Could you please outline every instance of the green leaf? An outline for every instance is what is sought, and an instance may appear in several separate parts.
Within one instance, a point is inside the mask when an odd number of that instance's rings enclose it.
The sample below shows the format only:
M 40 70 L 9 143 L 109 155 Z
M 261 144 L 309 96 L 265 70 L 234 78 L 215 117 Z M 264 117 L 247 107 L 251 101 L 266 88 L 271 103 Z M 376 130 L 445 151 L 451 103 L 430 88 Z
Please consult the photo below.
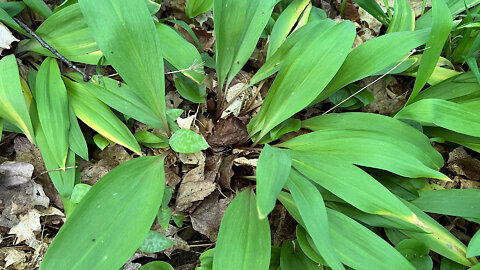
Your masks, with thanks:
M 480 84 L 476 81 L 475 76 L 472 72 L 466 72 L 456 76 L 448 79 L 440 83 L 430 87 L 420 92 L 418 96 L 413 100 L 416 101 L 423 99 L 442 99 L 458 103 L 462 103 L 467 102 L 480 97 Z
M 4 119 L 0 118 L 0 142 L 1 142 L 3 130 L 3 124 L 4 126 L 3 121 L 3 120 Z
M 81 12 L 78 4 L 73 4 L 55 13 L 42 23 L 35 32 L 51 46 L 68 59 L 73 61 L 96 65 L 102 56 L 102 54 L 99 49 L 93 38 Z M 34 39 L 30 39 L 19 42 L 18 52 L 33 51 L 51 57 L 57 57 L 42 46 Z
M 405 239 L 396 245 L 395 249 L 396 249 L 418 270 L 431 270 L 433 267 L 433 262 L 431 258 L 428 254 L 429 254 L 429 250 L 427 246 L 426 246 L 421 242 L 417 240 L 413 239 Z
M 46 58 L 40 68 L 36 77 L 36 98 L 39 121 L 45 134 L 46 141 L 49 147 L 58 168 L 64 169 L 68 152 L 70 121 L 68 99 L 66 88 L 62 80 L 59 67 L 55 59 L 51 58 Z
M 279 71 L 273 84 L 268 92 L 259 114 L 255 117 L 251 125 L 251 135 L 260 132 L 259 139 L 266 135 L 271 129 L 307 106 L 311 103 L 314 99 L 324 88 L 333 77 L 340 67 L 351 48 L 355 34 L 355 28 L 350 21 L 344 21 L 317 35 L 313 33 L 304 40 L 305 46 L 300 47 L 287 56 Z M 320 71 L 322 74 L 321 79 L 317 76 Z M 342 35 L 342 40 L 337 37 Z
M 99 134 L 97 134 L 93 136 L 93 139 L 95 143 L 100 150 L 104 150 L 110 143 L 110 141 L 101 135 Z
M 293 170 L 291 170 L 287 185 L 290 191 L 304 222 L 306 229 L 312 237 L 314 243 L 319 252 L 331 269 L 345 269 L 338 258 L 332 247 L 328 229 L 328 220 L 325 206 L 321 195 L 315 186 L 297 172 Z
M 11 17 L 15 16 L 21 12 L 25 7 L 25 5 L 23 2 L 19 1 L 15 1 L 13 2 L 0 2 L 0 8 L 7 12 Z
M 163 235 L 155 231 L 149 231 L 142 244 L 140 245 L 139 250 L 146 253 L 153 253 L 162 251 L 174 245 L 176 243 L 175 242 L 167 238 Z
M 212 0 L 188 0 L 186 4 L 185 13 L 186 14 L 188 18 L 193 18 L 213 8 L 213 5 L 214 1 Z
M 77 73 L 69 73 L 67 76 L 75 80 L 93 95 L 109 106 L 120 112 L 121 112 L 141 122 L 149 125 L 155 128 L 162 128 L 163 125 L 159 118 L 155 116 L 154 111 L 136 94 L 132 88 L 127 85 L 106 77 L 93 76 L 93 82 L 84 82 L 82 76 Z
M 451 15 L 454 16 L 465 10 L 465 8 L 470 8 L 477 5 L 480 1 L 478 0 L 448 0 L 450 1 L 446 1 L 446 3 L 449 9 Z M 427 28 L 432 26 L 432 15 L 433 11 L 431 8 L 429 11 L 424 14 L 424 15 L 417 19 L 415 25 L 417 30 L 418 29 L 422 29 Z
M 442 138 L 441 139 L 455 143 L 464 146 L 473 150 L 480 153 L 480 138 L 466 135 L 447 130 L 443 128 L 433 127 L 423 127 L 424 133 L 430 137 Z
M 473 110 L 465 105 L 439 99 L 423 99 L 405 107 L 395 115 L 395 118 L 400 119 L 407 119 L 416 121 L 426 126 L 437 126 L 463 134 L 476 137 L 480 137 L 480 111 Z
M 383 24 L 388 26 L 390 19 L 387 17 L 385 13 L 375 0 L 357 0 L 356 3 L 362 8 L 378 20 Z
M 387 30 L 387 33 L 407 31 L 413 31 L 415 27 L 415 14 L 413 10 L 410 5 L 408 0 L 395 0 L 394 9 L 394 14 L 393 19 L 390 24 Z
M 169 264 L 165 262 L 159 261 L 154 261 L 140 267 L 139 270 L 174 270 L 174 268 Z
M 387 34 L 381 36 L 370 40 L 362 44 L 351 51 L 338 71 L 335 76 L 321 93 L 315 100 L 315 103 L 322 101 L 341 88 L 351 83 L 366 77 L 377 73 L 385 69 L 402 61 L 409 53 L 413 49 L 425 43 L 428 39 L 429 29 L 420 31 L 406 32 L 399 32 Z
M 72 151 L 85 160 L 89 160 L 88 156 L 88 148 L 86 143 L 85 138 L 80 127 L 77 119 L 73 109 L 70 105 L 69 107 L 69 117 L 70 125 L 68 143 L 70 150 Z
M 153 111 L 162 122 L 164 128 L 168 131 L 168 126 L 165 113 L 165 89 L 164 69 L 160 38 L 158 36 L 153 21 L 145 4 L 144 0 L 107 0 L 100 2 L 93 0 L 79 0 L 79 4 L 92 35 L 106 58 L 124 80 Z M 136 18 L 133 21 L 127 18 Z
M 407 102 L 407 105 L 412 102 L 431 76 L 436 66 L 441 53 L 452 28 L 453 20 L 447 5 L 446 5 L 444 0 L 432 0 L 432 29 L 426 45 L 427 50 L 423 53 L 412 92 Z
M 453 261 L 448 259 L 444 257 L 442 257 L 440 266 L 440 270 L 465 270 L 466 268 L 466 267 Z M 469 268 L 472 269 L 474 268 Z
M 307 257 L 305 255 L 300 248 L 294 248 L 297 246 L 291 241 L 285 241 L 282 246 L 281 250 L 280 261 L 280 268 L 283 270 L 294 270 L 298 269 L 307 270 L 323 269 L 323 266 L 318 265 Z
M 199 260 L 201 264 L 200 266 L 196 266 L 195 270 L 212 270 L 213 264 L 214 253 L 214 249 L 209 249 L 201 254 L 199 258 Z
M 467 257 L 469 258 L 473 257 L 478 256 L 480 255 L 480 230 L 478 231 L 477 231 L 470 241 L 469 245 L 468 243 L 467 253 Z
M 15 56 L 13 55 L 7 55 L 0 62 L 0 117 L 13 124 L 19 128 L 27 137 L 32 142 L 34 142 L 34 135 L 33 128 L 29 114 L 29 110 L 27 107 L 20 82 L 19 72 Z
M 104 137 L 113 142 L 117 143 L 126 147 L 138 154 L 140 154 L 141 150 L 135 138 L 128 129 L 115 115 L 108 107 L 94 96 L 86 89 L 81 85 L 67 79 L 63 79 L 68 92 L 69 101 L 77 117 Z
M 134 134 L 134 135 L 138 142 L 142 143 L 143 144 L 148 147 L 157 148 L 165 148 L 169 146 L 168 139 L 168 138 L 161 136 L 156 135 L 147 131 L 139 131 Z
M 85 184 L 80 183 L 75 185 L 73 191 L 71 195 L 70 201 L 77 204 L 80 203 L 80 202 L 92 187 L 92 186 Z
M 222 92 L 224 82 L 228 75 L 227 86 L 244 65 L 247 61 L 256 47 L 258 40 L 270 17 L 277 0 L 254 1 L 242 0 L 214 0 L 214 26 L 216 41 L 216 68 L 219 85 L 219 91 Z
M 269 223 L 267 219 L 259 219 L 256 207 L 254 192 L 250 189 L 246 189 L 235 197 L 227 208 L 222 219 L 216 244 L 215 253 L 213 264 L 213 270 L 227 269 L 231 270 L 264 269 L 268 269 L 271 251 L 270 246 L 271 239 Z
M 53 13 L 43 0 L 23 0 L 24 3 L 38 14 L 44 18 L 47 18 L 53 14 Z
M 278 139 L 285 134 L 290 132 L 294 132 L 300 130 L 301 126 L 301 122 L 299 119 L 289 118 L 278 125 L 274 128 L 264 137 L 259 141 L 259 144 L 265 144 L 274 141 Z
M 185 70 L 181 73 L 201 85 L 203 82 L 205 77 L 202 63 L 202 59 L 197 49 L 175 30 L 171 27 L 161 23 L 156 23 L 156 29 L 161 43 L 162 53 L 166 60 L 178 70 Z M 196 64 L 195 70 L 190 70 L 188 69 Z
M 165 183 L 163 157 L 148 156 L 137 158 L 122 164 L 111 171 L 96 184 L 90 190 L 61 228 L 46 253 L 40 268 L 49 270 L 62 269 L 118 269 L 129 259 L 140 245 L 147 234 L 153 222 L 157 211 L 161 203 Z M 141 212 L 138 208 L 138 204 L 142 206 Z
M 480 209 L 476 208 L 476 203 L 480 195 L 480 189 L 448 189 L 444 190 L 422 191 L 418 193 L 420 197 L 410 202 L 425 212 L 436 213 L 445 215 L 458 216 L 468 218 L 480 218 Z
M 13 29 L 25 35 L 28 35 L 23 28 L 20 27 L 13 19 L 4 9 L 0 7 L 0 21 L 4 23 Z
M 182 153 L 195 153 L 205 149 L 209 147 L 209 146 L 205 140 L 202 136 L 190 130 L 186 129 L 180 129 L 173 134 L 170 139 L 169 143 L 171 147 L 175 152 Z
M 259 157 L 256 174 L 257 182 L 257 208 L 260 219 L 265 219 L 275 206 L 277 197 L 287 181 L 291 168 L 291 159 L 286 151 L 278 148 L 272 147 L 266 144 L 262 150 Z
M 195 103 L 201 103 L 205 102 L 205 99 L 207 95 L 205 85 L 199 85 L 189 78 L 181 74 L 179 74 L 179 76 L 175 79 L 174 83 L 177 90 L 183 98 Z
M 297 225 L 296 230 L 296 234 L 298 243 L 304 254 L 311 260 L 319 264 L 325 264 L 325 262 L 323 258 L 319 255 L 319 253 L 314 244 L 313 241 L 306 231 L 301 225 Z
M 294 150 L 306 152 L 317 153 L 342 160 L 347 163 L 387 170 L 406 177 L 428 177 L 448 180 L 448 177 L 437 171 L 443 166 L 443 160 L 441 156 L 431 145 L 427 137 L 414 128 L 400 121 L 379 115 L 362 113 L 344 113 L 340 114 L 329 114 L 313 118 L 305 122 L 304 127 L 320 130 L 296 137 L 279 145 Z
M 285 40 L 290 32 L 297 21 L 299 17 L 306 7 L 311 1 L 305 0 L 296 0 L 291 2 L 288 6 L 280 15 L 276 21 L 272 30 L 269 40 L 268 48 L 267 53 L 267 59 L 274 54 L 281 45 Z

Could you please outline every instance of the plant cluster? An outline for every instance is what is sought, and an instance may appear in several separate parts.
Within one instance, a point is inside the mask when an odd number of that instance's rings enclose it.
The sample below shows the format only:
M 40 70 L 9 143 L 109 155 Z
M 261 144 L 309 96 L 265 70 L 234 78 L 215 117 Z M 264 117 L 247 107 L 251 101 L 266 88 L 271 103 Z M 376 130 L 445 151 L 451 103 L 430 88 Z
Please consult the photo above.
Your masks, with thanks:
M 461 145 L 474 151 L 480 152 L 480 74 L 477 64 L 480 41 L 478 0 L 432 0 L 432 7 L 417 19 L 407 0 L 396 0 L 391 8 L 386 1 L 386 12 L 373 0 L 357 0 L 358 5 L 383 23 L 386 33 L 352 49 L 356 35 L 355 25 L 349 20 L 335 22 L 308 0 L 188 0 L 186 8 L 187 17 L 194 17 L 212 8 L 216 41 L 214 57 L 205 52 L 186 22 L 156 18 L 160 5 L 149 0 L 67 0 L 53 11 L 42 1 L 0 2 L 0 21 L 25 36 L 14 52 L 0 59 L 0 130 L 22 133 L 40 149 L 47 169 L 65 207 L 66 221 L 47 250 L 40 269 L 119 269 L 146 240 L 162 237 L 166 248 L 172 245 L 167 238 L 149 230 L 160 211 L 167 211 L 173 189 L 165 187 L 164 158 L 171 153 L 194 153 L 209 148 L 202 136 L 190 130 L 179 128 L 175 121 L 184 111 L 166 108 L 164 65 L 176 73 L 175 86 L 182 97 L 194 103 L 204 103 L 207 94 L 204 83 L 203 63 L 215 69 L 218 82 L 216 119 L 227 108 L 226 89 L 248 61 L 262 37 L 268 37 L 266 61 L 242 90 L 272 80 L 259 111 L 248 124 L 248 146 L 262 145 L 256 173 L 256 185 L 238 191 L 223 217 L 216 246 L 201 255 L 198 270 L 251 269 L 432 269 L 431 251 L 442 256 L 441 269 L 480 269 L 476 256 L 480 255 L 480 232 L 466 246 L 427 213 L 458 216 L 479 223 L 480 217 L 477 206 L 480 190 L 434 190 L 428 179 L 451 180 L 440 171 L 445 161 L 430 142 Z M 121 145 L 140 156 L 115 168 L 92 187 L 79 182 L 75 168 L 77 159 L 89 159 L 88 146 L 77 119 L 99 133 L 92 139 L 101 148 L 113 143 Z M 405 106 L 390 116 L 354 111 L 372 101 L 373 96 L 355 83 L 369 76 L 389 76 L 393 74 L 415 77 L 414 87 Z M 269 216 L 279 200 L 297 223 L 295 241 L 285 241 L 281 247 L 272 246 Z M 62 72 L 56 57 L 81 72 L 71 61 L 91 65 L 113 67 L 122 79 L 121 83 L 100 73 L 90 76 L 76 72 Z M 26 5 L 46 20 L 33 32 L 15 17 Z M 322 114 L 302 121 L 292 116 L 305 109 L 328 99 L 336 106 Z M 32 64 L 26 79 L 20 76 L 15 55 L 45 55 L 42 65 Z M 132 134 L 127 123 L 131 118 L 158 132 L 141 131 Z M 178 24 L 191 33 L 196 45 L 189 43 L 171 24 Z M 140 269 L 174 269 L 166 262 L 151 262 Z M 309 130 L 302 135 L 277 143 L 284 134 L 302 129 Z M 146 156 L 139 144 L 149 148 L 165 149 L 159 156 Z M 337 113 L 336 108 L 353 112 Z

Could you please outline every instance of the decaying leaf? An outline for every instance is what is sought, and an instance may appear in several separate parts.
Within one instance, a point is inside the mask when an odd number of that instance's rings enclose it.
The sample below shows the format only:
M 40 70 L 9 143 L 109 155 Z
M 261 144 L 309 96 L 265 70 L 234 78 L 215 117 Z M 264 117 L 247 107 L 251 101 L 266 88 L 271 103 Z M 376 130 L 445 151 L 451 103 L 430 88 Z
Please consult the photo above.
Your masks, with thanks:
M 21 185 L 27 182 L 31 179 L 34 169 L 33 165 L 28 163 L 18 162 L 6 162 L 0 165 L 0 186 L 4 186 L 4 187 L 8 188 Z
M 10 31 L 4 24 L 0 22 L 0 55 L 2 55 L 3 50 L 8 49 L 10 49 L 11 43 L 19 41 L 19 40 L 14 37 Z
M 234 159 L 233 163 L 237 166 L 242 166 L 257 167 L 258 159 L 248 159 L 244 157 L 240 157 L 235 159 Z
M 205 165 L 203 164 L 185 174 L 181 183 L 180 186 L 177 197 L 175 209 L 180 212 L 185 211 L 192 206 L 194 202 L 202 200 L 210 194 L 216 189 L 216 184 L 205 179 L 204 169 Z
M 220 119 L 218 123 L 214 127 L 212 136 L 207 139 L 208 143 L 212 146 L 227 146 L 236 144 L 242 142 L 248 135 L 246 127 L 244 123 L 238 118 L 231 115 L 224 119 Z
M 190 215 L 193 229 L 203 234 L 208 237 L 212 241 L 216 241 L 221 220 L 226 209 L 231 200 L 230 198 L 218 199 L 220 193 L 216 192 L 209 196 L 198 206 L 194 212 Z
M 26 266 L 27 255 L 28 254 L 23 251 L 16 248 L 6 248 L 1 251 L 5 254 L 5 258 L 4 260 L 5 262 L 4 269 L 6 269 L 10 266 L 14 266 L 15 269 L 24 269 Z

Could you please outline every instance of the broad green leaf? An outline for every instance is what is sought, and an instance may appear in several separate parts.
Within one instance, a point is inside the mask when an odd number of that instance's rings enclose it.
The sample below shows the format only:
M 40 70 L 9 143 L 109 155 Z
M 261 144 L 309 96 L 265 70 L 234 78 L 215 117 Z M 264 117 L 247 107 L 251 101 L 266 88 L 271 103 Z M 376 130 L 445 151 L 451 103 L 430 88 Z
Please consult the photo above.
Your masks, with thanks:
M 154 23 L 143 0 L 107 0 L 100 2 L 93 0 L 79 0 L 80 7 L 90 30 L 97 44 L 109 62 L 126 82 L 155 113 L 162 122 L 164 128 L 168 130 L 168 126 L 165 113 L 165 92 L 164 69 L 160 38 L 157 34 Z
M 465 270 L 466 268 L 466 267 L 451 260 L 444 257 L 442 257 L 440 266 L 440 270 Z M 471 268 L 469 269 L 474 269 L 472 268 Z
M 302 122 L 302 127 L 315 131 L 322 131 L 343 130 L 344 133 L 365 131 L 366 132 L 372 132 L 379 135 L 388 137 L 392 140 L 398 142 L 402 141 L 402 148 L 408 148 L 409 155 L 413 155 L 417 158 L 411 158 L 412 161 L 416 159 L 430 168 L 437 170 L 443 167 L 444 162 L 442 156 L 432 147 L 427 137 L 417 130 L 409 125 L 395 119 L 381 115 L 369 113 L 363 113 L 351 112 L 353 113 L 330 114 L 314 117 L 306 120 Z M 374 147 L 371 149 L 376 152 Z M 384 140 L 389 140 L 385 137 Z
M 377 235 L 354 220 L 337 211 L 327 208 L 327 212 L 329 225 L 329 232 L 334 250 L 344 264 L 355 269 L 362 269 L 366 270 L 375 269 L 390 269 L 393 264 L 400 269 L 407 269 L 414 270 L 415 268 L 409 264 L 407 260 L 390 245 L 384 240 Z M 299 217 L 298 210 L 290 194 L 283 192 L 279 195 L 279 199 L 293 217 L 301 224 L 304 222 Z
M 301 225 L 297 225 L 296 230 L 296 234 L 298 243 L 304 254 L 311 260 L 319 264 L 325 264 L 324 259 L 320 256 L 318 251 L 314 245 L 313 241 L 306 231 Z
M 24 3 L 38 14 L 44 18 L 47 18 L 53 14 L 53 13 L 43 0 L 23 0 Z
M 197 49 L 175 30 L 169 26 L 158 22 L 155 27 L 159 37 L 163 55 L 167 61 L 171 64 L 178 70 L 186 70 L 181 73 L 193 80 L 198 84 L 203 84 L 204 78 L 205 77 L 202 63 L 202 59 Z M 195 70 L 188 70 L 191 66 L 195 66 Z
M 421 242 L 417 240 L 413 239 L 405 239 L 396 245 L 395 249 L 396 249 L 418 270 L 431 270 L 433 267 L 433 262 L 431 258 L 428 254 L 429 254 L 429 250 L 427 246 L 426 246 Z
M 27 137 L 32 142 L 34 142 L 34 135 L 33 128 L 24 96 L 21 88 L 19 72 L 15 56 L 13 55 L 7 55 L 0 62 L 0 117 L 18 127 Z
M 467 253 L 467 257 L 469 258 L 473 257 L 478 256 L 480 255 L 480 231 L 477 231 L 470 241 L 469 245 L 468 243 Z
M 94 96 L 86 89 L 81 85 L 67 79 L 63 79 L 67 88 L 69 101 L 77 117 L 93 129 L 109 140 L 124 146 L 138 154 L 140 154 L 141 150 L 134 137 L 129 130 L 115 115 L 108 107 Z
M 195 270 L 212 270 L 213 264 L 214 253 L 214 249 L 209 249 L 201 254 L 199 258 L 200 264 L 201 264 L 200 266 L 196 266 Z
M 387 33 L 407 31 L 413 31 L 415 27 L 415 14 L 412 8 L 411 8 L 408 0 L 395 0 L 394 9 L 394 14 L 393 19 L 390 24 L 387 30 Z
M 214 1 L 212 0 L 188 0 L 186 4 L 185 12 L 188 18 L 193 18 L 213 8 L 213 5 Z
M 78 4 L 73 4 L 53 14 L 36 29 L 36 33 L 47 43 L 68 59 L 74 61 L 95 65 L 97 64 L 102 55 L 90 32 L 81 12 Z M 49 51 L 43 47 L 34 39 L 29 39 L 19 43 L 18 52 L 33 51 L 51 57 L 56 57 Z
M 356 3 L 362 8 L 378 20 L 383 24 L 388 26 L 390 20 L 383 10 L 382 9 L 375 0 L 357 0 Z
M 58 168 L 64 169 L 68 151 L 70 122 L 68 98 L 66 88 L 62 80 L 59 67 L 55 59 L 51 58 L 46 58 L 40 68 L 36 77 L 36 100 L 39 120 L 45 135 L 46 140 Z
M 410 202 L 425 212 L 435 213 L 454 216 L 458 216 L 468 218 L 480 218 L 480 209 L 476 205 L 480 196 L 480 189 L 447 189 L 445 190 L 421 191 L 420 190 L 418 198 Z
M 165 183 L 163 157 L 153 156 L 137 158 L 122 164 L 111 171 L 96 184 L 91 189 L 77 206 L 72 214 L 61 228 L 46 253 L 40 268 L 49 270 L 62 269 L 119 269 L 134 253 L 146 236 L 154 220 L 157 211 L 161 203 Z M 141 211 L 139 211 L 138 205 L 141 205 Z
M 334 77 L 327 86 L 315 100 L 315 103 L 322 101 L 341 88 L 351 83 L 377 73 L 391 66 L 399 63 L 408 55 L 410 51 L 423 44 L 427 41 L 430 30 L 426 29 L 427 30 L 399 32 L 386 34 L 368 41 L 362 44 L 351 51 Z
M 480 137 L 480 112 L 472 109 L 463 104 L 459 104 L 441 99 L 423 99 L 405 107 L 395 115 L 395 118 L 400 119 L 407 119 L 416 121 L 426 126 L 436 126 L 441 127 L 463 134 L 471 136 Z
M 296 131 L 300 130 L 301 126 L 301 122 L 299 119 L 289 118 L 278 125 L 274 128 L 264 137 L 258 142 L 261 144 L 269 143 L 278 139 L 282 136 L 287 133 Z
M 94 142 L 100 150 L 104 150 L 110 143 L 110 141 L 101 135 L 99 134 L 97 134 L 93 136 L 93 140 Z
M 177 90 L 180 94 L 181 96 L 190 101 L 196 103 L 201 103 L 205 102 L 205 99 L 207 95 L 206 90 L 205 84 L 199 85 L 189 78 L 181 74 L 179 74 L 177 78 L 176 77 L 174 83 Z
M 309 0 L 296 0 L 291 2 L 289 6 L 282 12 L 276 21 L 269 39 L 267 54 L 267 59 L 274 54 L 281 45 L 285 40 L 290 32 L 297 21 L 299 17 L 306 7 L 310 2 Z
M 442 99 L 458 103 L 464 103 L 480 97 L 480 84 L 476 81 L 475 76 L 472 72 L 466 72 L 456 76 L 448 79 L 440 83 L 430 87 L 424 90 L 415 98 L 415 102 L 422 99 Z
M 174 268 L 169 264 L 165 262 L 159 261 L 154 261 L 140 267 L 139 270 L 174 270 Z
M 79 203 L 92 187 L 92 186 L 85 184 L 80 183 L 75 185 L 71 195 L 70 201 L 73 203 Z
M 64 0 L 63 3 L 62 3 L 54 9 L 54 13 L 55 13 L 71 5 L 78 3 L 78 1 L 76 0 Z
M 168 138 L 151 133 L 147 131 L 139 131 L 134 134 L 134 135 L 138 142 L 139 142 L 148 147 L 157 148 L 165 148 L 169 146 L 168 139 Z
M 13 2 L 0 2 L 0 8 L 7 12 L 11 17 L 15 16 L 19 13 L 25 8 L 25 4 L 23 2 L 19 1 L 15 1 Z
M 426 46 L 427 50 L 424 51 L 419 67 L 413 90 L 406 104 L 410 104 L 426 83 L 430 77 L 436 66 L 439 58 L 452 27 L 453 20 L 447 5 L 446 5 L 444 0 L 432 0 L 432 28 Z
M 257 208 L 260 219 L 265 219 L 275 206 L 277 197 L 287 181 L 291 168 L 291 159 L 286 151 L 278 148 L 272 147 L 266 144 L 262 150 L 259 157 L 256 174 L 257 184 Z
M 255 48 L 259 38 L 267 23 L 272 13 L 274 7 L 277 1 L 275 0 L 254 1 L 242 0 L 214 0 L 214 26 L 216 41 L 216 68 L 219 85 L 219 91 L 222 92 L 224 82 L 228 75 L 227 86 L 248 60 Z
M 74 152 L 79 156 L 85 160 L 89 160 L 88 156 L 88 148 L 86 143 L 85 138 L 79 125 L 78 122 L 77 118 L 71 106 L 69 106 L 69 119 L 70 123 L 69 136 L 68 138 L 69 142 L 68 142 L 70 150 Z
M 324 88 L 333 77 L 340 67 L 351 48 L 355 34 L 355 28 L 350 21 L 344 21 L 324 31 L 321 35 L 313 35 L 306 37 L 308 40 L 303 48 L 299 49 L 299 54 L 292 54 L 288 55 L 268 93 L 262 106 L 259 114 L 256 116 L 251 128 L 251 135 L 260 132 L 259 137 L 260 139 L 276 126 L 294 114 L 308 106 L 314 99 Z M 320 71 L 322 75 L 320 79 L 317 75 Z M 341 40 L 337 36 L 342 36 Z
M 281 144 L 279 146 L 306 153 L 315 153 L 342 160 L 346 163 L 354 164 L 386 170 L 402 176 L 415 178 L 426 177 L 448 180 L 448 177 L 437 171 L 444 165 L 440 154 L 431 146 L 429 140 L 416 129 L 404 123 L 380 115 L 370 116 L 364 113 L 344 113 L 336 116 L 326 115 L 315 118 L 318 123 L 333 123 L 331 127 L 327 125 L 321 126 L 321 130 L 299 136 Z M 366 123 L 373 123 L 375 118 L 380 121 L 371 126 Z M 396 133 L 387 129 L 394 128 L 402 133 Z M 357 122 L 353 119 L 364 119 Z M 337 126 L 335 120 L 339 121 Z M 345 121 L 342 121 L 343 116 Z
M 433 127 L 423 127 L 424 133 L 430 137 L 434 137 L 438 138 L 458 144 L 469 148 L 475 151 L 480 153 L 480 138 L 466 135 L 454 132 L 443 128 Z
M 93 95 L 109 106 L 120 112 L 121 112 L 141 122 L 149 125 L 155 128 L 162 128 L 163 125 L 159 118 L 155 116 L 154 111 L 136 94 L 132 88 L 127 85 L 106 77 L 100 77 L 94 76 L 93 82 L 84 82 L 82 76 L 77 73 L 69 73 L 68 76 L 76 81 L 80 84 Z
M 190 130 L 186 129 L 180 129 L 173 134 L 170 139 L 169 143 L 171 147 L 175 152 L 182 153 L 195 153 L 205 149 L 209 147 L 209 146 L 205 140 L 202 136 Z
M 477 5 L 480 1 L 480 0 L 449 0 L 445 2 L 449 9 L 451 15 L 454 16 L 465 10 L 466 7 L 470 8 Z M 424 15 L 417 19 L 415 25 L 416 29 L 422 29 L 427 28 L 432 26 L 432 23 L 433 11 L 431 8 L 429 11 L 424 14 Z
M 267 219 L 259 219 L 256 207 L 254 192 L 250 189 L 246 189 L 235 197 L 227 208 L 222 219 L 216 244 L 214 260 L 213 261 L 213 270 L 222 270 L 226 269 L 233 270 L 268 269 L 271 251 L 271 240 L 269 223 Z
M 321 195 L 315 186 L 297 172 L 293 170 L 291 170 L 287 185 L 290 191 L 304 222 L 306 229 L 310 234 L 315 245 L 322 257 L 331 269 L 345 269 L 333 250 L 328 229 L 328 220 L 325 206 Z
M 0 21 L 4 23 L 13 29 L 25 35 L 28 35 L 23 28 L 20 27 L 13 19 L 10 14 L 5 11 L 1 6 L 0 8 Z
M 452 235 L 452 234 L 436 221 L 412 204 L 405 201 L 402 202 L 407 206 L 416 214 L 420 221 L 424 226 L 426 233 L 415 232 L 403 230 L 400 231 L 411 238 L 416 239 L 425 244 L 429 249 L 462 265 L 471 266 L 479 262 L 474 258 L 466 259 L 466 249 L 465 245 Z
M 153 253 L 162 251 L 174 245 L 176 243 L 175 242 L 167 238 L 163 235 L 155 231 L 149 231 L 146 237 L 143 241 L 139 248 L 140 251 L 147 253 Z
M 294 270 L 298 269 L 307 270 L 323 269 L 323 266 L 318 265 L 312 261 L 304 254 L 300 248 L 296 248 L 296 245 L 291 241 L 285 241 L 282 246 L 281 250 L 280 261 L 280 268 L 283 270 Z
M 418 226 L 418 218 L 400 201 L 391 192 L 369 175 L 356 166 L 349 164 L 345 161 L 334 158 L 327 154 L 317 154 L 309 152 L 291 151 L 292 163 L 294 168 L 307 178 L 313 181 L 355 207 L 363 211 L 368 213 L 393 217 L 413 224 Z

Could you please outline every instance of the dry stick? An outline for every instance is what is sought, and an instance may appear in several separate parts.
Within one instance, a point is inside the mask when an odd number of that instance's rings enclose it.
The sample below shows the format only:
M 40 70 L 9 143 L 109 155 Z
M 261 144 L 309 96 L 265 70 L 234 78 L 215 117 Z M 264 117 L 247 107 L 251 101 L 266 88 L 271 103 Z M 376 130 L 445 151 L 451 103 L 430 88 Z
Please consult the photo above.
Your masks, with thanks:
M 64 169 L 60 168 L 58 168 L 56 169 L 48 170 L 41 173 L 37 176 L 32 179 L 33 180 L 34 180 L 43 175 L 47 173 L 58 171 L 63 171 Z M 69 167 L 65 167 L 65 169 L 65 170 L 67 169 L 75 169 L 79 167 L 77 166 L 73 166 Z
M 334 106 L 323 113 L 321 114 L 324 115 L 330 112 L 338 107 L 345 102 L 359 93 L 372 85 L 377 82 L 390 73 L 394 70 L 404 62 L 412 55 L 416 52 L 421 50 L 414 49 L 399 63 L 392 68 L 384 74 L 367 85 L 354 93 L 339 103 Z
M 39 36 L 31 29 L 25 24 L 21 21 L 16 18 L 13 18 L 23 29 L 37 40 L 41 45 L 52 53 L 56 56 L 69 67 L 75 70 L 82 75 L 83 79 L 85 82 L 89 81 L 90 77 L 73 63 L 67 59 L 62 55 L 55 49 L 48 44 Z

